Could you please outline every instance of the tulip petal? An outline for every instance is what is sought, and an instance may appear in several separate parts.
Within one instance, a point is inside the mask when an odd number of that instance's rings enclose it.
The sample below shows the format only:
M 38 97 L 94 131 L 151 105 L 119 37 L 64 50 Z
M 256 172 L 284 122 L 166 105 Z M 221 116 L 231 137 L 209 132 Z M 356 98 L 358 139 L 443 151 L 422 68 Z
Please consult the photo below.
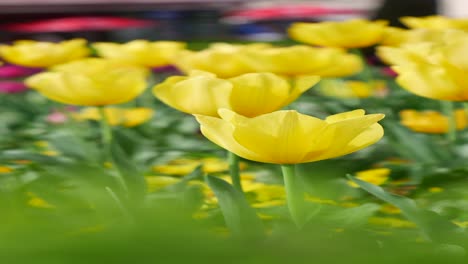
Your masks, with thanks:
M 356 19 L 343 22 L 336 22 L 304 23 L 295 23 L 287 30 L 292 39 L 309 44 L 328 47 L 333 47 L 354 48 L 370 46 L 379 42 L 383 36 L 386 23 L 385 21 L 373 21 L 375 22 L 359 19 Z
M 10 46 L 4 45 L 0 47 L 0 55 L 6 60 L 14 64 L 32 67 L 49 67 L 53 65 L 64 63 L 85 57 L 89 55 L 89 50 L 86 46 L 86 40 L 82 39 L 75 39 L 71 40 L 65 41 L 59 43 L 45 42 L 40 42 L 28 40 L 20 41 L 16 41 Z
M 456 82 L 452 79 L 447 70 L 437 65 L 432 65 L 425 63 L 425 64 L 397 66 L 392 67 L 399 75 L 397 78 L 397 83 L 407 90 L 417 95 L 434 99 L 461 101 L 466 101 L 468 98 L 468 93 L 462 88 L 458 86 Z
M 81 105 L 89 100 L 94 95 L 98 95 L 98 90 L 95 84 L 88 78 L 84 76 L 65 73 L 47 72 L 43 73 L 37 74 L 31 77 L 26 79 L 25 83 L 30 87 L 36 90 L 46 97 L 59 102 L 67 104 L 74 104 Z M 86 93 L 82 93 L 81 87 L 89 91 L 92 94 Z
M 197 114 L 212 116 L 217 116 L 217 109 L 224 107 L 230 107 L 229 99 L 232 89 L 232 84 L 227 81 L 209 76 L 201 75 L 189 78 L 181 77 L 172 77 L 161 84 L 154 86 L 153 91 L 156 97 L 173 108 L 186 113 Z
M 313 117 L 300 114 L 295 111 L 280 111 L 252 118 L 246 118 L 238 115 L 231 111 L 222 109 L 220 112 L 221 117 L 234 125 L 234 137 L 239 144 L 261 156 L 263 162 L 281 164 L 292 164 L 300 162 L 311 146 L 315 144 L 314 139 L 327 124 L 321 120 Z
M 362 132 L 357 136 L 349 142 L 339 155 L 345 155 L 359 150 L 367 147 L 375 143 L 380 140 L 383 136 L 384 135 L 384 131 L 383 127 L 379 124 L 374 124 Z
M 292 80 L 293 84 L 292 90 L 290 94 L 289 93 L 289 98 L 283 103 L 283 107 L 293 102 L 305 92 L 310 89 L 316 84 L 320 81 L 320 77 L 315 75 L 311 75 L 313 76 L 300 76 L 296 77 Z
M 330 119 L 335 122 L 326 121 L 330 122 L 329 129 L 334 130 L 334 140 L 329 149 L 325 152 L 309 161 L 326 159 L 345 155 L 358 150 L 374 143 L 383 136 L 383 130 L 380 125 L 374 126 L 378 121 L 384 118 L 384 114 L 370 114 L 372 115 L 367 115 L 349 118 L 338 121 L 336 115 Z M 346 114 L 350 114 L 355 116 L 360 114 L 362 110 L 358 110 L 345 113 Z M 338 115 L 338 118 L 342 118 L 344 115 Z M 325 135 L 330 131 L 324 131 Z
M 105 58 L 118 59 L 144 66 L 151 67 L 158 67 L 170 64 L 170 61 L 175 54 L 184 48 L 185 44 L 181 42 L 167 41 L 160 41 L 150 42 L 146 40 L 135 40 L 122 44 L 102 42 L 100 43 L 94 43 L 93 46 L 99 55 Z
M 241 75 L 241 76 L 229 79 L 229 80 L 233 85 L 233 89 L 230 98 L 231 108 L 237 113 L 248 117 L 252 117 L 272 112 L 282 107 L 285 101 L 289 96 L 290 85 L 285 79 L 270 73 L 252 73 Z
M 100 59 L 92 59 L 62 65 L 53 69 L 55 71 L 40 73 L 32 76 L 24 81 L 27 85 L 35 89 L 50 99 L 69 104 L 87 106 L 96 106 L 121 103 L 126 102 L 134 98 L 143 92 L 146 87 L 146 77 L 148 72 L 145 68 L 133 67 L 125 67 Z
M 350 111 L 337 114 L 329 116 L 324 120 L 329 123 L 333 123 L 349 119 L 357 117 L 361 117 L 365 115 L 365 111 L 362 109 L 358 109 L 356 110 Z
M 201 126 L 200 128 L 203 135 L 211 141 L 221 147 L 230 151 L 243 158 L 255 161 L 262 161 L 262 158 L 256 153 L 252 151 L 247 149 L 241 145 L 234 139 L 233 135 L 234 129 L 233 125 L 226 121 L 225 120 L 209 116 L 198 115 L 194 115 L 196 119 L 200 124 Z

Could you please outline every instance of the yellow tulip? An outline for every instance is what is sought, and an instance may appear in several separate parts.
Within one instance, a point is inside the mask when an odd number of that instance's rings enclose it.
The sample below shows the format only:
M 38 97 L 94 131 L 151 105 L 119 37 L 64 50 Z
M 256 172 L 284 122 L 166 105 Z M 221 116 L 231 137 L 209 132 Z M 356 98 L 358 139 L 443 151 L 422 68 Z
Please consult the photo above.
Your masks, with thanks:
M 322 94 L 328 96 L 340 98 L 366 98 L 372 96 L 383 96 L 388 93 L 385 81 L 378 80 L 370 82 L 365 82 L 353 80 L 344 81 L 331 79 L 332 80 L 323 80 L 320 84 L 320 89 L 317 90 Z
M 168 65 L 175 55 L 185 47 L 185 43 L 172 41 L 160 41 L 150 42 L 146 40 L 135 40 L 124 44 L 112 43 L 95 43 L 92 45 L 96 50 L 99 56 L 111 59 L 119 59 L 128 62 L 148 67 L 156 67 Z
M 0 174 L 6 173 L 10 173 L 14 170 L 12 168 L 5 166 L 1 166 L 0 164 Z
M 444 43 L 448 40 L 451 40 L 455 38 L 462 37 L 466 36 L 467 33 L 464 31 L 453 29 L 440 30 L 426 29 L 417 29 L 407 30 L 398 28 L 388 27 L 386 30 L 385 36 L 381 42 L 382 45 L 389 46 L 399 46 L 412 43 L 427 42 Z
M 364 110 L 357 110 L 330 116 L 323 120 L 310 116 L 304 115 L 292 110 L 279 111 L 252 118 L 247 118 L 227 109 L 219 109 L 220 118 L 198 115 L 194 115 L 201 126 L 201 132 L 211 141 L 243 158 L 259 162 L 279 164 L 293 164 L 309 162 L 332 158 L 345 155 L 359 150 L 377 142 L 383 135 L 383 129 L 377 122 L 383 118 L 384 114 L 377 114 L 365 115 Z
M 122 125 L 126 127 L 132 127 L 137 126 L 146 122 L 153 116 L 154 112 L 152 109 L 140 107 L 141 108 L 133 108 L 129 109 L 110 107 L 105 107 L 104 111 L 108 123 L 113 126 Z M 73 116 L 79 120 L 101 120 L 101 116 L 99 110 L 96 108 L 85 108 L 78 113 Z
M 86 46 L 87 42 L 83 39 L 75 39 L 57 43 L 47 42 L 40 42 L 29 40 L 16 41 L 11 45 L 4 45 L 0 46 L 0 57 L 1 57 L 8 62 L 19 65 L 31 67 L 47 67 L 68 62 L 86 57 L 90 54 L 90 50 Z
M 376 216 L 368 218 L 369 224 L 379 226 L 388 227 L 393 229 L 398 228 L 416 228 L 416 224 L 412 222 L 403 219 L 390 217 L 374 217 Z
M 404 110 L 400 112 L 401 122 L 403 125 L 416 132 L 438 134 L 447 133 L 449 129 L 449 119 L 445 116 L 438 112 L 434 111 L 429 111 L 419 112 L 415 110 Z M 463 109 L 459 109 L 453 112 L 455 119 L 456 127 L 459 131 L 467 127 L 468 123 L 467 115 Z
M 210 73 L 197 71 L 188 76 L 174 76 L 161 83 L 154 86 L 153 91 L 155 96 L 168 105 L 178 110 L 186 113 L 213 116 L 218 116 L 218 109 L 223 108 L 227 108 L 245 116 L 251 117 L 275 111 L 290 103 L 319 81 L 319 77 L 315 76 L 303 76 L 295 79 L 291 82 L 284 78 L 270 73 L 251 73 L 228 79 L 221 79 Z
M 82 60 L 55 66 L 50 71 L 37 74 L 26 79 L 26 84 L 30 87 L 36 90 L 46 97 L 52 100 L 67 104 L 86 106 L 100 106 L 127 102 L 133 99 L 144 91 L 147 87 L 146 78 L 149 72 L 146 68 L 131 66 L 112 60 L 92 58 Z
M 378 48 L 378 55 L 386 62 L 393 65 L 392 69 L 399 74 L 397 81 L 402 87 L 411 92 L 420 96 L 435 99 L 455 101 L 464 101 L 468 100 L 468 79 L 464 77 L 468 74 L 468 37 L 453 38 L 449 43 L 423 43 L 409 44 L 399 48 L 385 47 Z
M 359 48 L 371 46 L 380 42 L 384 35 L 384 33 L 387 23 L 386 21 L 371 21 L 360 19 L 356 19 L 340 22 L 331 21 L 314 23 L 293 23 L 288 32 L 291 38 L 297 41 L 313 45 L 329 47 L 346 48 Z
M 257 72 L 271 72 L 276 74 L 289 76 L 316 75 L 323 77 L 342 77 L 352 75 L 361 71 L 363 67 L 362 60 L 356 55 L 346 53 L 344 49 L 328 48 L 317 48 L 300 45 L 286 47 L 275 47 L 267 48 L 255 51 L 251 50 L 243 51 L 247 56 L 253 60 L 252 65 Z
M 375 185 L 381 185 L 385 183 L 388 179 L 391 172 L 391 170 L 387 168 L 378 168 L 374 169 L 371 169 L 357 172 L 356 174 L 356 178 L 363 181 L 368 182 Z M 348 184 L 352 187 L 357 188 L 360 186 L 355 183 L 351 181 L 348 181 Z
M 176 178 L 172 177 L 157 175 L 159 176 L 146 176 L 145 179 L 147 185 L 147 189 L 148 193 L 150 193 L 158 191 L 165 188 L 166 187 L 176 184 L 180 182 L 180 178 Z
M 27 200 L 27 205 L 32 207 L 44 209 L 52 209 L 56 208 L 55 206 L 50 204 L 46 201 L 34 193 L 30 192 L 26 193 L 29 197 L 28 202 Z
M 451 29 L 455 29 L 468 30 L 468 19 L 461 19 L 451 18 L 440 16 L 434 15 L 436 16 L 416 17 L 403 17 L 399 19 L 402 23 L 410 28 L 418 28 L 433 29 L 440 30 Z
M 208 157 L 210 158 L 194 159 L 182 158 L 173 160 L 166 164 L 156 165 L 152 167 L 153 171 L 158 173 L 170 175 L 184 176 L 190 173 L 194 170 L 201 165 L 203 172 L 212 174 L 222 172 L 228 171 L 230 165 L 225 160 L 213 157 Z M 246 163 L 240 163 L 240 169 L 242 170 L 246 168 Z
M 256 71 L 253 65 L 254 61 L 243 52 L 248 51 L 252 51 L 254 52 L 271 46 L 267 44 L 260 44 L 236 45 L 224 43 L 215 43 L 206 49 L 198 52 L 186 50 L 178 53 L 173 62 L 179 69 L 186 73 L 196 70 L 211 72 L 222 78 L 234 77 L 246 73 L 256 72 Z

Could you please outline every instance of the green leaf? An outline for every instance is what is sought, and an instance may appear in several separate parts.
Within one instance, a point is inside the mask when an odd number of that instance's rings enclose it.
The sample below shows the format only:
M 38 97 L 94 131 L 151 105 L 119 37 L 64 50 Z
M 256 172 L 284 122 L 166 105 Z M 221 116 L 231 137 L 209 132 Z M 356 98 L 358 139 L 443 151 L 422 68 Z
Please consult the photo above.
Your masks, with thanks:
M 205 180 L 216 196 L 227 226 L 232 231 L 234 235 L 244 237 L 246 236 L 251 237 L 261 237 L 263 234 L 263 227 L 261 221 L 257 216 L 255 210 L 250 207 L 243 194 L 238 191 L 231 185 L 225 181 L 219 178 L 211 176 L 206 176 Z
M 413 133 L 411 133 L 405 128 L 398 124 L 394 122 L 387 121 L 382 123 L 387 135 L 395 149 L 405 156 L 409 159 L 414 159 L 422 163 L 435 163 L 437 160 L 433 151 L 430 147 L 431 143 L 422 139 Z
M 42 155 L 25 150 L 16 149 L 14 150 L 9 150 L 0 152 L 0 159 L 1 161 L 6 160 L 4 161 L 21 160 L 29 160 L 35 162 L 37 162 L 43 164 L 56 164 L 61 162 L 62 161 L 62 157 L 55 157 Z
M 375 214 L 379 210 L 380 206 L 377 204 L 372 203 L 368 203 L 357 207 L 342 209 L 335 212 L 329 217 L 330 220 L 338 222 L 341 225 L 345 227 L 356 227 L 361 226 L 367 223 L 369 218 Z
M 55 149 L 63 155 L 67 157 L 94 162 L 98 160 L 97 155 L 98 151 L 94 146 L 77 136 L 72 132 L 68 130 L 62 130 L 51 134 L 48 139 Z
M 143 175 L 127 154 L 126 154 L 118 144 L 114 142 L 111 146 L 111 154 L 114 164 L 119 172 L 120 175 L 123 179 L 128 190 L 130 200 L 137 202 L 142 200 L 146 193 L 146 182 Z
M 195 168 L 192 172 L 182 178 L 181 182 L 186 183 L 193 180 L 203 180 L 203 176 L 204 172 L 203 171 L 203 165 L 201 164 Z
M 463 230 L 443 217 L 432 211 L 426 210 L 419 208 L 413 200 L 409 198 L 389 193 L 384 190 L 380 187 L 358 179 L 347 174 L 348 179 L 359 185 L 361 188 L 380 199 L 397 207 L 401 210 L 403 215 L 416 224 L 422 231 L 427 238 L 436 242 L 443 243 L 456 243 L 461 241 L 464 234 Z

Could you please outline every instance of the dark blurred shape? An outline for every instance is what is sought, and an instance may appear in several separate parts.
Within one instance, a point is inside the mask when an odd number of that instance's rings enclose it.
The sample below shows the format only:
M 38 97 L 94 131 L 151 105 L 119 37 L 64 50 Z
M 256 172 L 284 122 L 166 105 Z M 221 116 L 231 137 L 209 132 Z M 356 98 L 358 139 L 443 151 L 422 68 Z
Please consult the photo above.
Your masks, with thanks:
M 384 19 L 389 21 L 391 26 L 401 27 L 405 27 L 399 20 L 400 17 L 405 16 L 426 16 L 433 15 L 437 13 L 437 0 L 385 0 L 382 7 L 380 8 L 375 17 L 375 19 Z

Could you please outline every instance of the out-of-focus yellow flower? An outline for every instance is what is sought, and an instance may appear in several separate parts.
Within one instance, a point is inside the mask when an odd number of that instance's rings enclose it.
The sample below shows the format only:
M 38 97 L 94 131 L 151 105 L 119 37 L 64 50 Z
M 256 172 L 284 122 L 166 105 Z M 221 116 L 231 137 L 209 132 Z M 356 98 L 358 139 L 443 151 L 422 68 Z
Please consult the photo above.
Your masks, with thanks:
M 27 195 L 29 196 L 29 200 L 27 202 L 28 205 L 32 207 L 46 209 L 51 209 L 55 208 L 55 206 L 50 204 L 46 201 L 35 194 L 31 192 L 28 192 Z
M 369 218 L 369 223 L 373 225 L 382 226 L 393 228 L 415 228 L 416 226 L 414 223 L 409 221 L 397 218 L 383 217 L 373 217 Z
M 346 50 L 335 48 L 319 48 L 301 45 L 286 47 L 274 47 L 257 50 L 246 50 L 244 53 L 255 62 L 251 63 L 257 72 L 270 72 L 281 75 L 290 76 L 315 75 L 323 77 L 343 77 L 352 75 L 361 71 L 363 67 L 362 61 L 360 57 L 356 55 L 347 53 Z
M 102 42 L 100 43 L 94 43 L 92 46 L 96 49 L 99 56 L 111 59 L 119 59 L 128 62 L 148 67 L 157 67 L 171 64 L 171 61 L 178 52 L 185 48 L 186 44 L 182 42 L 168 41 L 158 41 L 152 42 L 145 40 L 135 40 L 130 42 L 122 44 Z
M 220 118 L 198 115 L 194 115 L 201 126 L 201 132 L 211 141 L 243 158 L 260 162 L 279 164 L 292 164 L 310 162 L 342 156 L 359 150 L 377 142 L 383 135 L 383 129 L 377 122 L 383 118 L 384 114 L 377 114 L 365 115 L 364 110 L 357 110 L 330 116 L 323 120 L 314 117 L 301 114 L 295 111 L 279 111 L 252 118 L 247 118 L 227 109 L 219 109 Z
M 371 21 L 359 19 L 340 22 L 330 21 L 314 23 L 293 23 L 288 32 L 291 38 L 297 41 L 313 45 L 329 47 L 348 48 L 359 48 L 371 46 L 380 42 L 383 37 L 387 22 L 385 21 Z
M 434 15 L 435 16 L 417 17 L 403 17 L 399 20 L 405 25 L 410 28 L 416 28 L 433 29 L 440 30 L 451 29 L 455 29 L 468 30 L 468 19 L 464 19 L 450 18 L 442 16 Z
M 391 172 L 391 170 L 387 168 L 378 168 L 374 169 L 371 169 L 357 172 L 355 175 L 357 179 L 376 185 L 381 185 L 385 183 L 388 179 Z M 353 187 L 357 188 L 360 186 L 355 183 L 351 181 L 348 181 L 348 184 Z
M 431 187 L 427 190 L 431 193 L 439 193 L 444 191 L 444 189 L 440 187 Z
M 207 158 L 199 159 L 194 159 L 182 158 L 173 160 L 166 164 L 153 166 L 152 169 L 155 172 L 163 174 L 173 175 L 177 175 L 181 176 L 186 175 L 193 171 L 198 166 L 202 165 L 202 168 L 205 173 L 213 173 L 224 172 L 229 169 L 229 164 L 225 160 L 212 157 Z M 241 161 L 240 166 L 241 169 L 245 169 L 246 164 Z
M 237 77 L 228 79 L 221 79 L 210 73 L 197 71 L 187 77 L 183 76 L 172 76 L 162 83 L 154 86 L 153 91 L 154 95 L 162 101 L 172 107 L 183 112 L 193 114 L 199 114 L 211 116 L 218 116 L 217 110 L 221 108 L 228 108 L 240 114 L 251 117 L 275 111 L 290 103 L 319 81 L 319 77 L 315 76 L 304 76 L 296 78 L 293 83 L 282 77 L 269 73 L 253 73 L 241 75 Z
M 5 166 L 0 166 L 0 174 L 9 173 L 13 171 L 13 169 L 9 167 Z
M 60 153 L 54 150 L 44 150 L 46 151 L 41 151 L 40 154 L 47 156 L 54 157 L 60 155 Z
M 397 207 L 393 205 L 389 204 L 385 204 L 380 207 L 379 211 L 388 214 L 401 214 L 401 210 Z
M 37 147 L 41 148 L 45 148 L 49 147 L 49 142 L 42 140 L 34 142 L 34 145 Z
M 468 228 L 468 221 L 452 221 L 453 223 L 462 228 Z
M 282 199 L 284 200 L 272 200 L 259 202 L 255 202 L 250 205 L 254 208 L 266 208 L 280 206 L 284 206 L 286 203 L 286 199 Z M 266 215 L 262 215 L 263 217 L 263 219 L 270 219 L 273 217 Z M 264 216 L 269 216 L 267 217 Z
M 468 101 L 468 79 L 464 77 L 468 74 L 468 36 L 453 39 L 449 42 L 445 43 L 423 43 L 409 44 L 398 48 L 386 47 L 380 47 L 377 54 L 385 61 L 393 65 L 392 69 L 399 74 L 397 81 L 403 88 L 417 95 L 434 99 L 456 101 Z
M 385 35 L 380 45 L 391 46 L 399 46 L 407 44 L 425 42 L 444 43 L 458 37 L 466 37 L 467 33 L 464 31 L 452 29 L 443 30 L 421 29 L 417 29 L 407 30 L 399 28 L 389 27 L 385 30 Z
M 404 29 L 396 27 L 386 27 L 384 31 L 384 34 L 379 44 L 381 45 L 390 46 L 398 46 L 402 44 L 403 43 L 407 42 L 409 30 Z
M 56 66 L 51 69 L 51 71 L 37 74 L 26 79 L 26 84 L 48 98 L 52 100 L 67 104 L 86 106 L 98 106 L 123 103 L 133 99 L 144 91 L 147 87 L 146 78 L 149 72 L 146 68 L 136 66 L 132 66 L 113 60 L 92 58 L 82 60 Z
M 283 185 L 272 184 L 268 184 L 263 182 L 256 181 L 254 174 L 245 173 L 241 173 L 240 177 L 242 186 L 244 191 L 249 199 L 251 206 L 255 208 L 265 208 L 277 206 L 282 206 L 286 204 L 286 193 Z M 207 196 L 206 203 L 209 204 L 216 204 L 218 199 L 213 199 L 214 195 L 211 190 L 205 195 Z M 224 175 L 220 177 L 226 181 L 230 183 L 232 182 L 229 175 Z
M 132 127 L 137 126 L 146 122 L 151 119 L 154 114 L 153 110 L 149 108 L 142 108 L 144 107 L 125 109 L 126 108 L 105 107 L 104 111 L 108 123 L 113 126 L 122 125 L 126 127 Z M 78 120 L 101 120 L 101 116 L 99 110 L 96 108 L 85 108 L 78 113 L 72 115 Z
M 254 61 L 245 54 L 246 51 L 255 52 L 271 46 L 267 44 L 259 43 L 244 45 L 238 45 L 223 43 L 214 43 L 204 50 L 200 51 L 193 51 L 185 50 L 177 54 L 174 58 L 173 62 L 178 68 L 186 73 L 196 70 L 211 72 L 222 78 L 228 78 L 252 72 L 256 72 L 256 70 L 253 66 Z
M 384 96 L 388 91 L 385 81 L 373 81 L 369 82 L 357 81 L 352 80 L 348 81 L 336 80 L 331 79 L 329 80 L 323 80 L 320 84 L 319 92 L 324 95 L 333 97 L 344 98 L 366 98 L 372 96 Z
M 244 172 L 240 174 L 240 178 L 243 184 L 243 188 L 245 192 L 251 191 L 257 188 L 259 184 L 264 185 L 264 184 L 259 182 L 255 182 L 255 175 L 250 173 L 249 173 Z M 227 175 L 222 175 L 219 177 L 227 182 L 232 184 L 232 179 L 230 175 L 226 174 Z
M 181 181 L 180 180 L 179 178 L 170 177 L 166 176 L 146 176 L 145 178 L 147 185 L 148 192 L 153 192 L 157 191 L 166 187 L 177 183 Z
M 309 195 L 306 194 L 305 199 L 306 201 L 319 204 L 333 205 L 334 206 L 338 205 L 338 203 L 336 201 L 328 199 L 322 199 L 322 198 Z
M 449 129 L 449 121 L 447 117 L 438 112 L 434 111 L 427 111 L 419 112 L 415 110 L 404 110 L 400 112 L 401 122 L 402 124 L 413 131 L 417 132 L 426 133 L 431 133 L 438 134 L 447 133 Z M 459 109 L 453 112 L 456 122 L 456 127 L 459 131 L 467 127 L 468 123 L 467 115 L 463 109 Z
M 75 39 L 57 43 L 47 42 L 41 42 L 29 40 L 25 40 L 15 41 L 12 46 L 4 45 L 0 46 L 0 57 L 9 62 L 14 64 L 31 67 L 47 67 L 68 62 L 86 57 L 89 55 L 90 51 L 87 47 L 87 42 L 83 39 Z

